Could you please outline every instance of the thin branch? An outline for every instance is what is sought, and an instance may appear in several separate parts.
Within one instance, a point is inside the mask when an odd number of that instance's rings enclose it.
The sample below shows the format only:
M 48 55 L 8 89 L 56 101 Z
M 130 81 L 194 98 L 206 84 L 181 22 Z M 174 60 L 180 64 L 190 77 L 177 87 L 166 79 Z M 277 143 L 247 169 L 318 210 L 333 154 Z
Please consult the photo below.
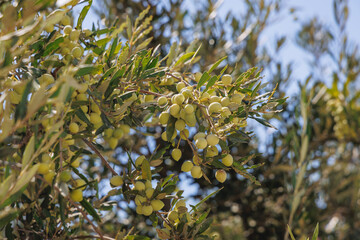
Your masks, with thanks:
M 217 131 L 212 121 L 210 114 L 208 112 L 208 108 L 207 110 L 206 106 L 203 105 L 194 101 L 193 103 L 199 106 L 200 108 L 200 110 L 208 121 L 211 126 L 216 134 L 217 134 Z M 205 108 L 205 112 L 204 110 Z
M 180 77 L 177 77 L 170 73 L 166 73 L 166 75 L 170 76 L 178 80 L 183 82 L 188 86 L 193 86 L 191 84 L 184 79 Z
M 86 235 L 82 236 L 75 236 L 68 239 L 88 239 L 93 238 L 100 239 L 100 236 L 94 235 Z M 106 240 L 115 240 L 114 238 L 103 236 L 103 239 Z
M 109 238 L 105 238 L 102 234 L 99 228 L 88 218 L 86 213 L 78 206 L 80 205 L 76 203 L 68 196 L 66 196 L 67 199 L 70 203 L 72 205 L 78 210 L 89 223 L 92 227 L 93 229 L 99 236 L 98 238 L 102 240 L 106 240 Z M 61 190 L 55 185 L 53 185 L 53 187 L 58 193 L 58 194 L 62 195 L 61 192 Z M 45 181 L 42 176 L 37 175 L 36 177 Z
M 198 154 L 197 153 L 193 147 L 193 145 L 191 141 L 186 137 L 186 141 L 187 141 L 194 154 Z
M 157 96 L 162 97 L 160 96 L 170 97 L 167 95 L 162 94 L 149 91 L 145 90 L 140 90 L 137 88 L 128 88 L 125 90 L 130 91 L 140 91 L 138 92 L 143 93 L 145 94 Z M 118 89 L 122 89 L 123 90 L 122 88 L 118 88 Z
M 161 97 L 162 96 L 167 96 L 162 94 L 157 93 L 144 90 L 139 90 L 140 93 L 145 93 L 146 94 L 153 95 Z
M 170 226 L 171 226 L 171 224 L 168 219 L 167 219 L 162 216 L 163 215 L 158 212 L 155 213 L 166 223 Z
M 89 147 L 99 156 L 103 163 L 113 174 L 114 175 L 118 175 L 117 173 L 110 165 L 107 161 L 102 155 L 96 148 L 93 144 L 84 138 L 81 139 L 89 146 L 87 147 Z
M 110 117 L 108 113 L 105 111 L 103 109 L 100 105 L 96 100 L 94 96 L 91 94 L 89 94 L 91 98 L 92 98 L 94 102 L 98 107 L 102 113 L 106 115 L 108 117 Z
M 263 78 L 261 75 L 260 77 L 254 78 L 247 81 L 241 84 L 240 87 L 244 87 L 244 86 L 257 81 Z
M 105 240 L 105 239 L 100 230 L 100 229 L 97 228 L 92 221 L 88 218 L 86 213 L 79 207 L 79 205 L 74 202 L 69 198 L 68 199 L 72 205 L 76 207 L 77 209 L 90 224 L 95 231 L 96 232 L 98 233 L 100 239 Z M 60 191 L 59 194 L 61 194 Z

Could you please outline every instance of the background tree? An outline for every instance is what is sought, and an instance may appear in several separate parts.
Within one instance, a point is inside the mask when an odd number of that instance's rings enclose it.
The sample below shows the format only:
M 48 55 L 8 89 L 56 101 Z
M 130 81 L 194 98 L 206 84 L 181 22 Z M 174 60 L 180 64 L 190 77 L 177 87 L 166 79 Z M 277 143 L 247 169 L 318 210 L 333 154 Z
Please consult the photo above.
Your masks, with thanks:
M 266 148 L 267 154 L 253 158 L 258 163 L 266 163 L 251 173 L 263 184 L 259 187 L 231 174 L 231 181 L 226 182 L 227 187 L 211 201 L 212 212 L 224 226 L 218 226 L 213 229 L 224 239 L 275 239 L 288 238 L 287 223 L 291 226 L 295 235 L 309 236 L 318 221 L 320 225 L 320 236 L 329 239 L 345 239 L 352 238 L 358 234 L 357 200 L 358 153 L 359 145 L 357 139 L 359 128 L 359 91 L 355 84 L 358 80 L 359 56 L 356 44 L 350 41 L 346 31 L 346 25 L 349 13 L 348 1 L 333 0 L 335 26 L 328 27 L 315 18 L 303 23 L 296 37 L 297 44 L 312 57 L 307 79 L 300 79 L 296 93 L 291 97 L 277 121 L 279 131 L 274 133 Z M 224 21 L 217 16 L 217 1 L 202 1 L 193 7 L 197 9 L 193 15 L 188 11 L 183 2 L 169 1 L 162 5 L 151 1 L 109 1 L 111 11 L 109 15 L 123 17 L 128 6 L 135 17 L 141 9 L 150 5 L 154 15 L 154 22 L 158 21 L 153 30 L 154 45 L 168 39 L 180 40 L 185 47 L 190 36 L 196 36 L 202 44 L 202 51 L 212 53 L 201 61 L 211 61 L 212 56 L 230 55 L 227 61 L 230 70 L 236 63 L 240 70 L 250 66 L 260 66 L 264 69 L 273 86 L 278 85 L 276 96 L 287 96 L 286 88 L 299 77 L 292 75 L 292 65 L 285 64 L 277 56 L 282 50 L 283 44 L 290 40 L 281 36 L 271 50 L 259 45 L 259 37 L 278 17 L 277 13 L 290 13 L 294 11 L 282 1 L 242 1 L 246 15 L 238 16 L 229 13 Z M 233 150 L 234 155 L 243 156 L 257 152 L 256 145 L 248 145 L 240 143 Z M 201 188 L 205 187 L 201 181 L 197 181 Z M 229 219 L 233 219 L 231 231 L 228 226 L 232 224 Z M 234 189 L 238 189 L 238 194 L 234 194 Z M 328 75 L 330 65 L 332 74 Z
M 272 127 L 262 115 L 277 112 L 272 110 L 280 107 L 286 99 L 273 98 L 275 88 L 265 93 L 265 86 L 261 84 L 260 70 L 252 68 L 237 75 L 226 74 L 227 66 L 219 66 L 226 58 L 220 58 L 200 73 L 191 73 L 192 66 L 201 60 L 197 45 L 183 50 L 174 43 L 163 58 L 158 52 L 159 48 L 149 48 L 152 38 L 147 36 L 152 29 L 149 8 L 144 9 L 134 20 L 129 17 L 122 24 L 112 23 L 105 28 L 82 29 L 82 24 L 93 2 L 88 1 L 74 21 L 71 17 L 72 10 L 78 2 L 69 2 L 62 6 L 55 6 L 53 1 L 4 2 L 1 6 L 2 19 L 0 42 L 1 125 L 0 138 L 1 161 L 0 210 L 0 227 L 2 236 L 11 239 L 79 239 L 83 238 L 118 239 L 146 239 L 156 236 L 162 239 L 211 239 L 205 232 L 213 221 L 207 218 L 209 211 L 202 204 L 218 192 L 219 188 L 195 205 L 187 205 L 178 186 L 178 172 L 172 170 L 175 161 L 180 163 L 182 172 L 213 186 L 226 181 L 228 171 L 234 171 L 256 183 L 256 179 L 251 175 L 250 170 L 259 166 L 249 164 L 248 157 L 232 158 L 230 146 L 240 138 L 250 142 L 252 133 L 243 131 L 249 117 L 264 125 Z M 187 147 L 190 154 L 183 156 L 181 149 Z

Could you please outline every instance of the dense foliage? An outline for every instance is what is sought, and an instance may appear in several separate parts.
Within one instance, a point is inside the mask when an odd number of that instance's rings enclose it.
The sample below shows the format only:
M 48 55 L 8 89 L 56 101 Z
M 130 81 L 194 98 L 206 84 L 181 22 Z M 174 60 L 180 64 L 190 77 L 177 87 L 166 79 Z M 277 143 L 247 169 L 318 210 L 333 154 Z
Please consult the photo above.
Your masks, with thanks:
M 228 174 L 231 180 L 225 182 L 225 188 L 208 203 L 217 224 L 211 229 L 222 239 L 279 239 L 291 237 L 287 234 L 287 223 L 293 228 L 293 233 L 301 239 L 310 236 L 319 222 L 319 236 L 324 239 L 351 239 L 359 237 L 359 204 L 358 200 L 359 162 L 359 143 L 358 139 L 360 126 L 359 117 L 359 68 L 360 64 L 359 43 L 353 41 L 351 29 L 347 28 L 349 16 L 356 15 L 356 9 L 350 8 L 348 0 L 334 0 L 323 4 L 331 4 L 333 12 L 325 15 L 333 15 L 333 19 L 309 18 L 309 14 L 300 8 L 296 10 L 289 1 L 273 0 L 258 1 L 254 0 L 239 1 L 239 5 L 231 5 L 233 11 L 226 13 L 225 17 L 220 16 L 219 1 L 201 1 L 195 6 L 187 7 L 185 1 L 164 1 L 164 5 L 153 1 L 108 0 L 108 9 L 100 9 L 106 16 L 123 18 L 128 14 L 135 16 L 150 4 L 150 13 L 154 16 L 153 45 L 180 38 L 185 46 L 195 38 L 204 44 L 200 50 L 207 54 L 201 60 L 205 66 L 211 63 L 214 56 L 230 56 L 225 60 L 229 65 L 228 69 L 244 71 L 249 67 L 257 66 L 263 68 L 269 85 L 279 86 L 274 96 L 291 96 L 283 110 L 273 121 L 280 130 L 267 137 L 266 147 L 263 146 L 263 136 L 259 136 L 262 142 L 251 141 L 250 145 L 239 143 L 231 149 L 233 155 L 243 156 L 249 154 L 258 153 L 260 147 L 261 156 L 254 157 L 255 162 L 265 164 L 261 167 L 251 172 L 261 182 L 261 186 L 251 184 L 234 174 Z M 276 31 L 278 26 L 287 27 L 290 34 L 294 29 L 299 29 L 295 35 L 282 35 Z M 199 197 L 204 193 L 202 189 L 209 189 L 205 181 L 197 181 L 200 185 L 199 191 L 193 197 Z M 293 45 L 305 54 L 294 57 L 290 49 Z M 304 68 L 298 64 L 307 60 L 310 67 Z M 268 38 L 274 31 L 276 39 Z M 299 75 L 299 68 L 306 71 Z M 287 24 L 277 25 L 281 20 Z M 290 59 L 295 59 L 294 63 L 288 63 Z
M 125 0 L 95 1 L 91 8 L 97 10 L 104 26 L 86 30 L 81 27 L 92 1 L 82 2 L 80 16 L 74 15 L 72 2 L 51 14 L 56 8 L 51 1 L 21 1 L 1 2 L 0 63 L 1 101 L 0 114 L 0 221 L 1 237 L 16 238 L 81 238 L 132 239 L 158 236 L 155 229 L 165 238 L 170 234 L 180 236 L 180 229 L 190 237 L 201 234 L 203 238 L 216 235 L 216 239 L 293 239 L 288 230 L 298 239 L 305 239 L 315 231 L 322 239 L 356 239 L 359 235 L 359 157 L 360 113 L 358 88 L 360 59 L 357 43 L 352 42 L 347 30 L 348 16 L 354 13 L 346 0 L 333 0 L 334 24 L 324 23 L 318 18 L 297 20 L 301 12 L 281 0 L 239 0 L 242 14 L 237 14 L 236 7 L 224 17 L 219 16 L 219 1 L 203 0 L 189 9 L 185 1 Z M 226 112 L 210 114 L 211 97 L 222 97 L 231 92 L 244 97 L 236 110 L 238 119 L 226 118 Z M 283 57 L 293 38 L 309 59 L 309 70 L 302 76 L 296 75 L 298 65 L 285 62 Z M 263 38 L 282 17 L 295 23 L 299 30 L 295 36 L 280 36 L 273 42 L 262 44 Z M 181 187 L 190 184 L 198 189 L 192 195 L 200 204 L 193 207 L 183 202 Z M 185 98 L 180 105 L 180 116 L 166 114 L 180 92 Z M 250 118 L 275 124 L 279 128 L 270 135 Z M 229 78 L 234 84 L 241 77 L 255 82 L 235 88 L 226 85 Z M 260 80 L 259 71 L 253 67 L 264 70 L 267 87 L 254 91 Z M 183 113 L 194 107 L 196 123 L 194 128 Z M 259 114 L 264 104 L 269 104 L 277 114 Z M 222 164 L 226 154 L 231 154 L 234 162 L 230 168 Z M 193 175 L 181 171 L 185 161 L 184 171 L 195 165 L 201 167 L 201 173 L 193 169 Z M 182 120 L 189 131 L 176 131 L 176 137 L 170 142 L 162 140 L 172 138 L 176 128 L 182 128 Z M 197 150 L 206 143 L 218 139 L 217 150 L 210 145 L 203 150 Z M 163 209 L 147 215 L 150 207 L 163 205 Z M 231 126 L 228 133 L 217 130 L 221 126 Z M 283 97 L 289 95 L 290 99 L 283 103 Z M 282 106 L 271 106 L 279 100 Z M 203 157 L 201 163 L 193 154 Z M 207 195 L 222 188 L 218 194 Z M 152 185 L 146 180 L 151 175 Z M 267 141 L 264 146 L 264 132 Z
M 74 24 L 71 12 L 77 1 L 71 1 L 63 6 L 55 7 L 52 1 L 26 1 L 2 3 L 0 74 L 1 93 L 0 102 L 1 129 L 0 134 L 1 177 L 0 192 L 0 228 L 3 236 L 12 239 L 98 238 L 103 239 L 147 239 L 156 235 L 162 239 L 212 239 L 206 232 L 212 222 L 204 203 L 223 188 L 219 188 L 226 180 L 228 171 L 239 174 L 255 184 L 260 184 L 250 172 L 260 164 L 252 164 L 253 154 L 235 155 L 230 151 L 237 143 L 249 143 L 254 134 L 245 130 L 248 119 L 253 119 L 264 126 L 273 127 L 263 115 L 272 116 L 280 111 L 285 98 L 274 98 L 275 90 L 261 83 L 261 73 L 256 67 L 242 72 L 234 66 L 229 70 L 224 57 L 215 60 L 208 66 L 204 66 L 200 53 L 201 45 L 196 42 L 184 49 L 175 41 L 163 57 L 158 46 L 150 47 L 153 38 L 147 36 L 152 30 L 152 16 L 148 14 L 149 8 L 143 9 L 135 19 L 128 18 L 120 23 L 116 21 L 105 28 L 82 29 L 82 24 L 92 3 L 86 3 Z M 178 186 L 179 174 L 177 166 L 191 178 L 206 181 L 215 191 L 193 206 L 186 203 Z M 194 65 L 202 65 L 201 72 L 193 72 Z

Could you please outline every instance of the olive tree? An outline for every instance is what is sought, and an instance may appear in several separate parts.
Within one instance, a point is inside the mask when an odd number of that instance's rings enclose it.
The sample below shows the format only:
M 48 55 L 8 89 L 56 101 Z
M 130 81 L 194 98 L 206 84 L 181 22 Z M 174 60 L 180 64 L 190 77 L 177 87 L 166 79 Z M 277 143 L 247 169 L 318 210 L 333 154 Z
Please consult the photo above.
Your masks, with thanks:
M 286 99 L 273 97 L 276 89 L 266 89 L 262 82 L 261 71 L 254 67 L 241 73 L 234 67 L 228 72 L 228 65 L 224 64 L 225 56 L 216 60 L 209 66 L 203 66 L 201 72 L 192 73 L 192 65 L 201 63 L 201 44 L 193 44 L 184 51 L 178 43 L 173 43 L 164 57 L 159 52 L 160 46 L 151 47 L 152 37 L 148 36 L 152 29 L 152 16 L 148 14 L 149 8 L 142 11 L 136 19 L 127 18 L 121 22 L 114 22 L 106 28 L 83 29 L 82 24 L 93 1 L 88 1 L 74 21 L 70 12 L 78 1 L 71 1 L 62 6 L 55 6 L 52 1 L 25 0 L 20 2 L 6 2 L 1 4 L 0 77 L 1 95 L 0 100 L 0 167 L 0 228 L 2 236 L 9 238 L 52 239 L 56 238 L 147 239 L 156 235 L 161 239 L 212 239 L 205 233 L 213 219 L 207 218 L 209 211 L 202 204 L 221 190 L 229 172 L 235 172 L 256 183 L 257 181 L 248 170 L 259 166 L 247 164 L 251 156 L 233 156 L 230 151 L 231 143 L 244 139 L 250 142 L 252 133 L 244 130 L 248 119 L 253 119 L 266 126 L 272 126 L 262 115 L 277 113 Z M 187 204 L 180 189 L 178 172 L 172 172 L 174 164 L 181 164 L 181 170 L 196 179 L 203 179 L 216 190 L 194 205 Z M 189 154 L 183 157 L 183 146 L 187 146 Z M 133 225 L 126 224 L 131 220 Z

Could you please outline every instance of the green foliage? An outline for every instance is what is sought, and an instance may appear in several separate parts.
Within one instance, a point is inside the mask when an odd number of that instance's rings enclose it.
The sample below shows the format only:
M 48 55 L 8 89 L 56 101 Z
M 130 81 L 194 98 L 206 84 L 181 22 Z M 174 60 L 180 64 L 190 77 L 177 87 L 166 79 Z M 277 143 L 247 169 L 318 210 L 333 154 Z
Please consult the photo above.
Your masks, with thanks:
M 76 27 L 72 25 L 71 10 L 77 3 L 72 1 L 48 14 L 46 10 L 53 7 L 50 2 L 26 0 L 17 5 L 10 2 L 1 5 L 2 22 L 10 21 L 15 16 L 4 13 L 9 10 L 16 14 L 15 25 L 2 25 L 0 49 L 0 83 L 1 87 L 0 110 L 0 151 L 2 155 L 0 173 L 0 229 L 4 237 L 37 239 L 58 238 L 104 238 L 108 234 L 119 239 L 150 239 L 142 234 L 143 228 L 121 231 L 107 219 L 116 205 L 126 201 L 125 215 L 130 219 L 151 220 L 152 236 L 157 232 L 159 238 L 183 239 L 210 239 L 204 232 L 211 226 L 213 219 L 207 217 L 210 211 L 203 208 L 204 203 L 219 192 L 222 188 L 205 197 L 190 210 L 183 201 L 183 191 L 179 190 L 179 174 L 167 163 L 170 151 L 182 145 L 188 146 L 192 161 L 191 175 L 196 179 L 203 179 L 211 186 L 218 183 L 210 180 L 213 171 L 234 171 L 258 184 L 250 170 L 261 165 L 244 166 L 243 158 L 231 156 L 230 147 L 238 137 L 251 141 L 250 133 L 243 131 L 249 117 L 258 119 L 280 105 L 279 99 L 272 97 L 274 89 L 264 93 L 259 92 L 263 86 L 256 67 L 248 71 L 240 79 L 234 75 L 225 75 L 226 66 L 219 73 L 217 69 L 224 58 L 216 59 L 207 72 L 194 74 L 189 69 L 199 62 L 200 46 L 196 46 L 195 50 L 183 51 L 180 44 L 174 44 L 163 59 L 157 48 L 147 47 L 153 40 L 148 35 L 152 30 L 150 8 L 144 9 L 133 22 L 129 16 L 122 25 L 115 24 L 103 29 L 82 29 L 82 24 L 93 2 L 88 0 L 78 16 Z M 146 146 L 145 136 L 151 136 L 157 147 L 144 154 L 140 149 Z M 271 126 L 266 120 L 260 120 L 261 124 Z M 160 122 L 161 114 L 165 114 L 165 122 Z M 231 158 L 231 162 L 225 162 L 225 157 Z M 34 4 L 30 11 L 25 7 Z
M 182 1 L 167 1 L 164 5 L 146 1 L 136 2 L 123 0 L 109 2 L 109 15 L 124 16 L 126 7 L 130 7 L 134 17 L 148 4 L 155 23 L 162 23 L 166 20 L 167 24 L 155 24 L 151 34 L 154 38 L 152 43 L 154 47 L 161 43 L 162 56 L 166 56 L 170 47 L 169 40 L 182 39 L 182 49 L 195 49 L 191 36 L 198 39 L 202 44 L 199 54 L 201 58 L 197 67 L 204 77 L 200 84 L 206 86 L 210 77 L 205 74 L 219 58 L 228 55 L 214 72 L 218 74 L 223 66 L 227 66 L 226 71 L 237 77 L 236 81 L 240 86 L 245 75 L 254 70 L 248 68 L 257 66 L 265 71 L 269 86 L 277 86 L 277 90 L 262 98 L 274 96 L 278 99 L 266 106 L 258 105 L 259 111 L 284 102 L 287 95 L 292 94 L 281 113 L 276 112 L 281 108 L 276 107 L 270 110 L 277 115 L 250 116 L 266 123 L 275 116 L 278 130 L 272 135 L 267 137 L 266 146 L 261 145 L 262 135 L 259 140 L 263 155 L 251 155 L 258 152 L 258 146 L 252 141 L 248 144 L 245 138 L 231 138 L 231 146 L 228 150 L 235 156 L 243 158 L 244 168 L 264 164 L 260 167 L 251 170 L 251 174 L 262 183 L 260 187 L 245 181 L 232 172 L 227 176 L 231 180 L 224 183 L 226 187 L 212 199 L 207 202 L 216 223 L 211 229 L 222 239 L 275 239 L 290 238 L 285 224 L 289 224 L 296 239 L 305 239 L 312 234 L 315 225 L 319 222 L 319 238 L 334 239 L 354 239 L 359 235 L 358 202 L 358 180 L 359 124 L 359 60 L 358 43 L 352 41 L 347 22 L 352 13 L 347 0 L 332 0 L 335 25 L 331 20 L 325 22 L 320 18 L 306 19 L 300 17 L 304 14 L 302 9 L 293 8 L 287 1 L 240 1 L 240 8 L 226 14 L 225 18 L 215 17 L 220 14 L 218 1 L 201 1 L 189 11 Z M 295 43 L 306 55 L 309 66 L 303 76 L 295 75 L 299 73 L 299 63 L 304 59 L 297 58 L 294 64 L 283 62 L 292 54 L 286 51 L 291 39 L 296 39 Z M 298 28 L 299 32 L 293 36 L 280 36 L 264 45 L 259 38 L 277 30 L 278 21 L 290 22 Z M 213 190 L 206 181 L 196 180 L 201 189 Z M 256 84 L 251 88 L 245 88 L 241 91 L 250 95 Z M 211 163 L 218 168 L 223 167 L 221 161 L 216 160 Z M 201 193 L 195 192 L 193 198 L 201 198 Z M 225 149 L 227 145 L 220 140 L 221 149 Z M 184 152 L 191 150 L 183 145 Z M 165 34 L 170 30 L 174 34 L 170 35 Z M 245 163 L 247 158 L 250 166 Z M 241 165 L 235 162 L 234 166 Z
M 318 239 L 319 229 L 319 224 L 317 224 L 313 234 L 311 240 L 316 240 Z M 291 238 L 291 240 L 296 240 L 289 226 L 288 227 L 289 234 Z M 309 240 L 309 238 L 306 239 Z

